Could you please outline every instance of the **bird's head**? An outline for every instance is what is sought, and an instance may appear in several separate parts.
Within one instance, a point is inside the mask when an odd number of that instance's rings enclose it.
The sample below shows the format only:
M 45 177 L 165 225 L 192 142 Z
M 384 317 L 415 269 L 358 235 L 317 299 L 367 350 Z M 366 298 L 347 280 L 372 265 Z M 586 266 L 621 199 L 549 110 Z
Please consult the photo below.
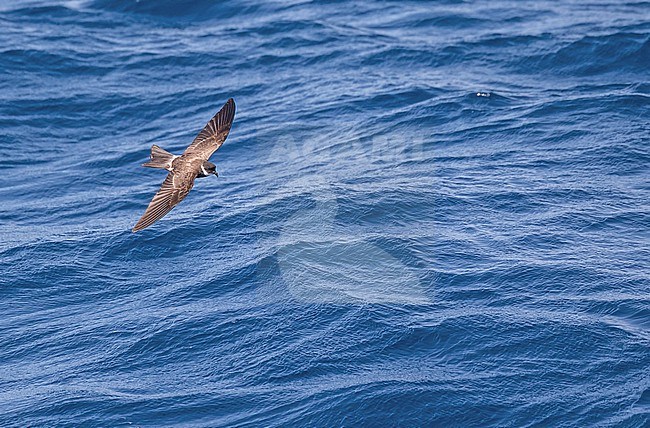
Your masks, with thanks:
M 218 173 L 216 169 L 216 165 L 211 162 L 207 161 L 204 161 L 201 167 L 201 172 L 202 172 L 204 176 L 212 175 L 213 174 L 218 177 Z

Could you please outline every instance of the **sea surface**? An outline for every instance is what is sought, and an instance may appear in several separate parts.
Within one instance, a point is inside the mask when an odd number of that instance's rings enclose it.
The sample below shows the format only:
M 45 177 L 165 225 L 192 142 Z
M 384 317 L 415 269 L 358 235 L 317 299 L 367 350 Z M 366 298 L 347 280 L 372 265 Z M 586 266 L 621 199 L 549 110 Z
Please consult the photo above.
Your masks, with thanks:
M 650 418 L 650 1 L 290 1 L 83 0 L 79 1 L 8 1 L 0 3 L 0 427 L 648 427 Z M 213 157 L 220 175 L 199 179 L 189 196 L 162 220 L 138 234 L 130 231 L 165 178 L 165 171 L 143 168 L 152 143 L 179 154 L 230 96 L 238 105 L 230 137 Z

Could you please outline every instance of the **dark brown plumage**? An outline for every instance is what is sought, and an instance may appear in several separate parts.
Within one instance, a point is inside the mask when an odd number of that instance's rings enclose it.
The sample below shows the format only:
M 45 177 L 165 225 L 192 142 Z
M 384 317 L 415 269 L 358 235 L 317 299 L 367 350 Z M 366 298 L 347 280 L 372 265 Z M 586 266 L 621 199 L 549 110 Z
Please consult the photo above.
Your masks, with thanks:
M 132 230 L 134 233 L 151 225 L 171 211 L 177 204 L 185 198 L 192 188 L 197 177 L 205 177 L 212 174 L 217 175 L 216 166 L 207 160 L 223 144 L 229 133 L 235 113 L 235 103 L 231 97 L 221 109 L 206 125 L 182 155 L 176 156 L 155 145 L 151 149 L 150 161 L 142 165 L 154 168 L 162 168 L 170 171 L 159 190 L 153 198 L 143 215 Z

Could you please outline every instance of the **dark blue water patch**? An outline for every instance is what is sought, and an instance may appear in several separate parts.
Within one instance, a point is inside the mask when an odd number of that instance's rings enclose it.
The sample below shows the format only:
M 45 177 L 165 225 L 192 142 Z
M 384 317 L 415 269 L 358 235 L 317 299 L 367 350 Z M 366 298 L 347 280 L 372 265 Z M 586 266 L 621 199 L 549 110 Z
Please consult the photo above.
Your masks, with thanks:
M 391 22 L 391 24 L 386 26 L 391 28 L 395 25 L 399 25 L 401 22 L 415 28 L 438 29 L 436 28 L 453 29 L 478 28 L 485 27 L 490 25 L 490 19 L 461 15 L 454 13 L 447 15 L 443 15 L 432 17 L 423 16 L 419 14 L 409 15 L 397 20 Z
M 185 0 L 177 1 L 165 1 L 157 2 L 122 0 L 93 0 L 88 6 L 93 9 L 104 10 L 121 13 L 126 15 L 131 14 L 139 14 L 178 21 L 201 21 L 218 17 L 221 19 L 233 18 L 239 15 L 256 15 L 264 10 L 263 5 L 249 4 L 244 3 L 235 7 L 235 5 L 229 5 L 225 2 L 216 3 L 208 1 L 189 1 Z
M 46 5 L 40 6 L 35 2 L 33 6 L 29 6 L 13 8 L 3 11 L 3 19 L 14 18 L 22 19 L 29 18 L 40 18 L 44 17 L 49 19 L 52 18 L 66 18 L 70 16 L 70 9 L 64 6 L 58 5 Z
M 539 55 L 531 55 L 523 58 L 519 67 L 523 72 L 524 68 L 536 71 L 544 70 L 554 73 L 582 76 L 611 72 L 615 73 L 638 72 L 647 67 L 650 47 L 650 39 L 647 34 L 639 33 L 615 33 L 610 35 L 596 36 L 585 36 L 562 47 L 555 51 Z

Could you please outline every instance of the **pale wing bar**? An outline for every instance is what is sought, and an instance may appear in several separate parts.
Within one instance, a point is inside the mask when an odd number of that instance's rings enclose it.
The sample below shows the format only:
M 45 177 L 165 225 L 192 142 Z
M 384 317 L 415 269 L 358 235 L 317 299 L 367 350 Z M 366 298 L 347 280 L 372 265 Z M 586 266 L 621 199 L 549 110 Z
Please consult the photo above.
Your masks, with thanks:
M 235 114 L 235 102 L 231 97 L 213 118 L 207 123 L 203 129 L 197 136 L 189 147 L 185 150 L 184 154 L 190 153 L 197 153 L 203 160 L 208 160 L 213 153 L 224 143 L 229 133 Z
M 174 188 L 174 174 L 170 172 L 164 181 L 159 190 L 153 198 L 143 215 L 131 231 L 136 232 L 151 225 L 163 217 L 173 209 L 190 191 L 183 191 L 179 188 Z M 191 190 L 192 183 L 189 185 Z

